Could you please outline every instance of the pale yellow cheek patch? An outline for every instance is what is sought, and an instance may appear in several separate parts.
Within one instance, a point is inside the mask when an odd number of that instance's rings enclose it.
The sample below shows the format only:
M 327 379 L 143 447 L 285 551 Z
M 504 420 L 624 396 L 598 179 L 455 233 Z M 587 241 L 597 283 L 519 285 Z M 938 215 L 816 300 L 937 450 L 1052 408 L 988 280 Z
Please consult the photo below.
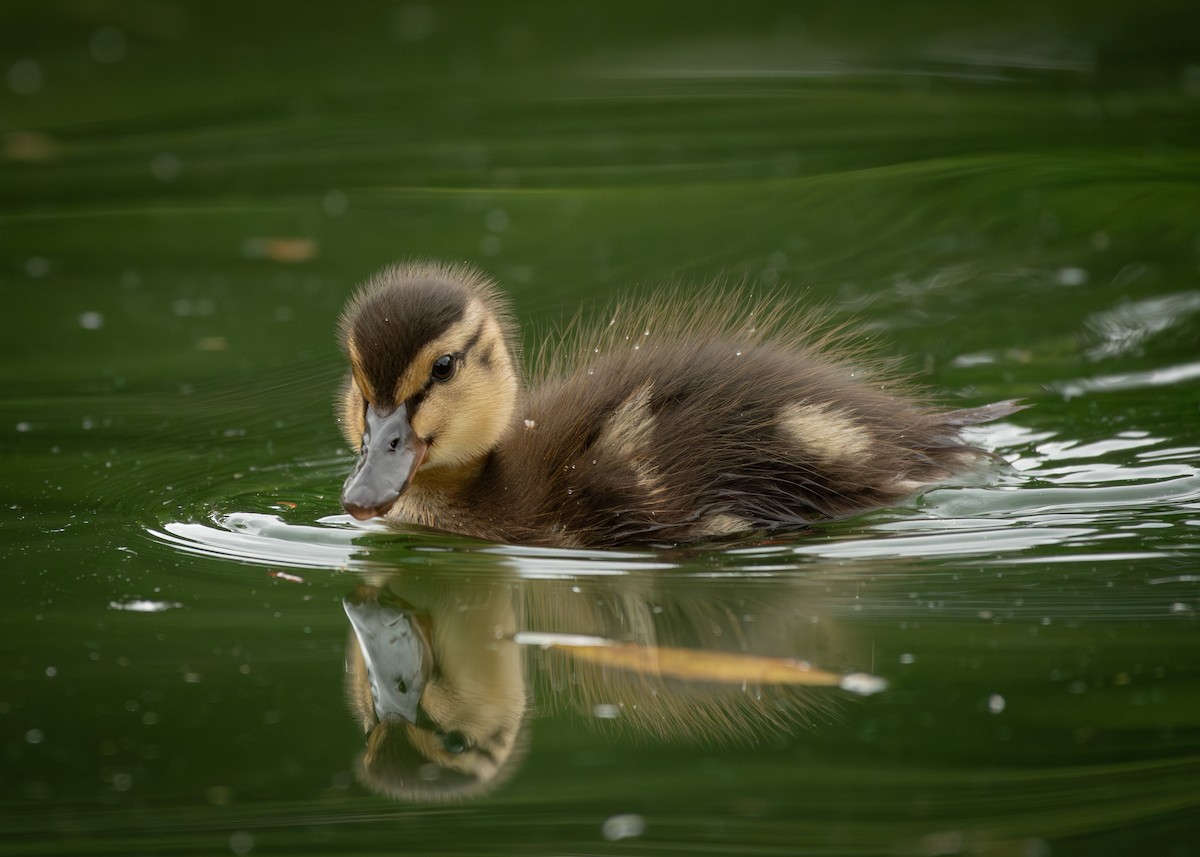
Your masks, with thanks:
M 478 341 L 452 379 L 445 384 L 434 384 L 411 419 L 413 430 L 421 438 L 434 438 L 426 459 L 426 467 L 463 464 L 481 457 L 497 445 L 509 429 L 518 395 L 517 381 L 507 353 L 502 330 L 494 319 L 484 319 L 474 328 L 478 313 L 473 304 L 466 318 L 433 347 L 425 350 L 429 362 L 444 353 L 453 353 L 461 349 L 477 329 L 480 333 Z M 477 356 L 489 350 L 495 354 L 493 362 L 485 366 Z
M 838 460 L 858 458 L 868 454 L 873 439 L 865 427 L 846 414 L 826 405 L 794 404 L 783 408 L 780 414 L 780 427 L 786 436 L 807 451 L 827 460 Z
M 355 380 L 345 384 L 345 389 L 342 401 L 342 417 L 341 428 L 344 436 L 351 449 L 357 451 L 361 445 L 362 439 L 365 429 L 364 413 L 365 402 Z

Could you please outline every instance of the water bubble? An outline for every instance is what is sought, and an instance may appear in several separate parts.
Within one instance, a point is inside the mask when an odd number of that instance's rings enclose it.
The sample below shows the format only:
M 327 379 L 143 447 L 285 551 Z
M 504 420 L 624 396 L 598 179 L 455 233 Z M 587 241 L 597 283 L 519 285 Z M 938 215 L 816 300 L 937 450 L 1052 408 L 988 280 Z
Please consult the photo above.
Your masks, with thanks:
M 410 4 L 401 7 L 396 11 L 393 20 L 395 34 L 402 42 L 413 43 L 426 40 L 436 31 L 436 17 L 434 12 L 429 6 L 422 4 Z
M 1056 280 L 1060 285 L 1069 286 L 1079 286 L 1087 283 L 1089 278 L 1088 273 L 1085 269 L 1077 267 L 1065 267 L 1058 270 L 1056 274 Z
M 40 744 L 44 739 L 44 734 L 41 729 L 34 728 L 27 731 L 24 736 L 27 743 L 34 745 Z
M 39 256 L 33 256 L 26 261 L 25 268 L 26 274 L 32 278 L 40 278 L 45 276 L 49 271 L 50 266 L 48 261 L 45 257 Z
M 25 59 L 15 62 L 9 69 L 7 75 L 7 82 L 10 89 L 17 95 L 33 95 L 41 89 L 44 81 L 44 77 L 41 64 L 32 59 Z
M 213 805 L 222 806 L 229 804 L 233 796 L 232 789 L 226 786 L 220 785 L 215 785 L 208 788 L 205 793 L 206 800 Z
M 1184 93 L 1191 97 L 1200 97 L 1200 65 L 1194 64 L 1189 64 L 1184 66 L 1181 76 L 1181 87 Z
M 614 719 L 620 716 L 620 711 L 617 705 L 609 703 L 598 703 L 593 706 L 592 710 L 593 716 L 599 719 Z
M 911 664 L 915 662 L 915 656 L 910 653 L 904 653 L 899 656 L 899 663 L 904 664 Z
M 104 323 L 104 317 L 102 313 L 94 311 L 88 311 L 81 314 L 78 319 L 80 327 L 90 330 L 95 330 L 101 328 Z
M 341 191 L 336 189 L 331 189 L 324 196 L 322 202 L 322 207 L 325 213 L 332 217 L 338 217 L 343 215 L 347 211 L 349 202 L 347 195 Z
M 150 167 L 151 174 L 160 181 L 167 183 L 174 181 L 180 174 L 182 167 L 182 163 L 176 155 L 166 152 L 157 154 L 152 160 Z
M 990 712 L 994 714 L 998 714 L 1004 711 L 1006 704 L 1004 697 L 999 694 L 991 694 L 988 698 L 987 705 Z
M 485 226 L 490 232 L 497 233 L 502 233 L 507 229 L 509 222 L 509 217 L 506 211 L 498 207 L 487 212 L 485 216 Z
M 123 31 L 115 27 L 107 26 L 96 30 L 91 37 L 89 45 L 92 57 L 98 62 L 105 63 L 115 63 L 125 58 L 128 48 L 127 40 Z
M 602 826 L 602 834 L 607 841 L 616 841 L 621 839 L 638 837 L 645 832 L 645 822 L 642 816 L 634 814 L 621 814 L 612 816 L 605 820 Z
M 482 254 L 489 257 L 498 255 L 503 248 L 503 244 L 500 238 L 494 234 L 488 234 L 481 239 L 479 247 Z
M 254 848 L 255 844 L 255 840 L 253 835 L 247 831 L 236 831 L 229 836 L 229 846 L 231 851 L 237 855 L 244 855 L 250 853 Z

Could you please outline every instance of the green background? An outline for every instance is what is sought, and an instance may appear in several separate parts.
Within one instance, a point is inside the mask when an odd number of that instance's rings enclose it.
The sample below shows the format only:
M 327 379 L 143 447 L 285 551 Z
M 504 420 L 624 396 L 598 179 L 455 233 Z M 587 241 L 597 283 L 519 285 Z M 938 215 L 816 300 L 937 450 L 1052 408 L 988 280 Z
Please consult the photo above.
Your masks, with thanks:
M 0 390 L 3 660 L 0 695 L 0 854 L 1196 854 L 1200 848 L 1200 157 L 1200 12 L 1187 3 L 605 3 L 202 3 L 68 1 L 6 5 L 0 12 Z M 975 435 L 1014 464 L 989 484 L 954 487 L 802 537 L 758 546 L 613 554 L 525 551 L 430 534 L 354 527 L 336 502 L 350 460 L 333 422 L 333 393 L 343 370 L 332 330 L 352 286 L 392 260 L 463 259 L 485 268 L 512 293 L 530 344 L 574 311 L 670 281 L 698 289 L 718 279 L 800 295 L 861 326 L 945 401 L 967 405 L 1020 396 L 1034 407 Z M 873 670 L 891 683 L 880 696 L 817 695 L 809 725 L 661 739 L 604 724 L 539 692 L 529 755 L 509 783 L 477 802 L 445 806 L 400 805 L 362 790 L 352 772 L 363 741 L 341 698 L 346 621 L 339 601 L 366 575 L 464 593 L 499 586 L 521 604 L 553 600 L 573 584 L 609 603 L 698 604 L 776 626 L 787 656 L 808 657 L 798 626 L 821 624 L 850 652 L 829 667 Z M 645 820 L 641 836 L 609 842 L 603 821 L 630 812 Z

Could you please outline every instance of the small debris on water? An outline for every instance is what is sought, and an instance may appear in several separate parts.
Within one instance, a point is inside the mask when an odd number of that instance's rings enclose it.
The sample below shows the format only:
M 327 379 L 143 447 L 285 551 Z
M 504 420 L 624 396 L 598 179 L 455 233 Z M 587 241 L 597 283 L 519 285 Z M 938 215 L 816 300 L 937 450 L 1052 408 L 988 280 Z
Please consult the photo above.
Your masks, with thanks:
M 645 830 L 645 822 L 642 816 L 635 814 L 619 814 L 610 817 L 604 821 L 601 830 L 602 834 L 607 841 L 614 841 L 641 836 Z
M 563 633 L 522 631 L 513 635 L 513 641 L 520 645 L 543 647 L 556 646 L 591 647 L 612 645 L 612 641 L 603 637 Z
M 861 672 L 847 674 L 842 677 L 839 686 L 843 690 L 863 696 L 871 695 L 885 691 L 888 686 L 887 681 L 880 677 Z
M 4 136 L 3 151 L 4 157 L 9 160 L 30 163 L 42 163 L 56 160 L 59 152 L 58 144 L 54 139 L 42 133 L 31 131 L 10 131 Z
M 243 245 L 243 255 L 251 259 L 264 259 L 287 264 L 311 261 L 318 255 L 318 243 L 312 239 L 301 237 L 257 237 L 248 239 Z
M 1087 284 L 1089 278 L 1088 273 L 1085 269 L 1077 267 L 1065 267 L 1057 270 L 1056 279 L 1060 285 L 1069 286 L 1075 286 Z
M 107 609 L 122 611 L 151 613 L 162 612 L 172 609 L 182 608 L 182 603 L 139 599 L 124 602 L 110 601 Z

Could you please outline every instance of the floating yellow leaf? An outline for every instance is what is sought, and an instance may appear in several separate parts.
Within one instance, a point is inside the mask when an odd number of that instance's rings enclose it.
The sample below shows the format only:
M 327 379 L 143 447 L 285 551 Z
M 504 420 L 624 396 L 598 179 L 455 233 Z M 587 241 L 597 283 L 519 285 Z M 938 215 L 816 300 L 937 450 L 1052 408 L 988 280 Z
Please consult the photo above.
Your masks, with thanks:
M 568 653 L 572 658 L 612 669 L 685 681 L 731 684 L 788 685 L 839 687 L 852 692 L 866 695 L 886 689 L 886 683 L 883 679 L 863 673 L 841 674 L 817 668 L 803 660 L 710 650 L 644 646 L 631 643 L 620 643 L 603 638 L 564 634 L 524 632 L 514 635 L 514 641 L 520 644 L 549 648 Z

